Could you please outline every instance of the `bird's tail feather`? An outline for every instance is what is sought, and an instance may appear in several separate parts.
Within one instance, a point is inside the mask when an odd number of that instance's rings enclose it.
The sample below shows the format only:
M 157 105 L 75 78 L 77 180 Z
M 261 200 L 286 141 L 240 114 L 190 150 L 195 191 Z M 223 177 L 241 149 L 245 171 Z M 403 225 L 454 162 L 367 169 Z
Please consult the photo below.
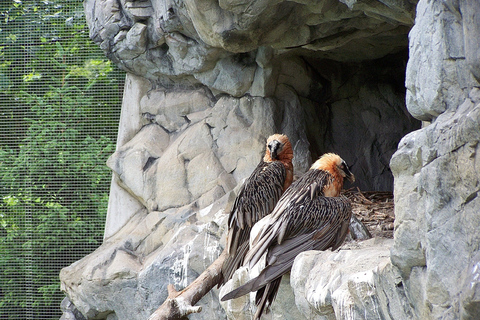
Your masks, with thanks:
M 218 283 L 218 288 L 232 278 L 235 271 L 243 265 L 245 255 L 248 250 L 249 246 L 248 242 L 244 242 L 241 246 L 237 248 L 237 254 L 233 256 L 228 256 L 222 266 L 222 273 L 223 279 Z
M 272 267 L 271 266 L 266 268 L 256 277 L 250 280 L 243 285 L 239 287 L 228 293 L 221 298 L 221 301 L 224 301 L 237 298 L 246 294 L 252 292 L 259 290 L 267 285 L 271 282 L 273 282 L 281 278 L 284 273 L 290 269 L 291 265 L 287 264 L 283 264 Z
M 262 230 L 262 234 L 259 240 L 252 243 L 252 248 L 250 249 L 245 257 L 245 265 L 248 262 L 249 267 L 252 268 L 260 259 L 274 240 L 276 236 L 276 232 L 279 226 L 267 226 L 266 230 Z
M 224 295 L 221 299 L 221 301 L 225 301 L 237 298 L 255 290 L 252 289 L 255 287 L 255 282 L 258 278 L 254 278 L 249 281 L 243 285 Z
M 271 305 L 277 294 L 281 282 L 281 278 L 279 278 L 269 283 L 265 286 L 261 288 L 257 291 L 255 300 L 256 300 L 257 309 L 254 318 L 255 320 L 259 320 L 262 314 L 267 312 L 265 311 L 266 307 Z

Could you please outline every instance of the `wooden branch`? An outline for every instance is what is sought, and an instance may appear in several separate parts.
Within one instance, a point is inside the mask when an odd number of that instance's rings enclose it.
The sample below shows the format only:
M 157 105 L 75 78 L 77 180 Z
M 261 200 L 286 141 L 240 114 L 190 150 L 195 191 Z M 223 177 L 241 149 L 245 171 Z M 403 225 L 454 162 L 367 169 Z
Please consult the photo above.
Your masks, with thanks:
M 187 316 L 192 313 L 199 313 L 203 309 L 199 306 L 195 307 L 194 305 L 215 286 L 222 280 L 221 268 L 227 256 L 226 250 L 224 250 L 220 256 L 196 279 L 188 286 L 179 292 L 177 292 L 172 284 L 168 284 L 168 297 L 160 307 L 150 316 L 148 320 L 167 320 L 188 319 Z

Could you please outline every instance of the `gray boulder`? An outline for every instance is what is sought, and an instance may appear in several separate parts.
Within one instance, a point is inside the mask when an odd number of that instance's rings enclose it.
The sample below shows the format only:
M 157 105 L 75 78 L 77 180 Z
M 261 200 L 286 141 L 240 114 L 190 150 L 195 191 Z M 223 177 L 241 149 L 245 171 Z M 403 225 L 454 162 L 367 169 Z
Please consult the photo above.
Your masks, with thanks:
M 479 238 L 476 231 L 480 226 L 478 193 L 480 182 L 478 143 L 480 139 L 480 89 L 470 70 L 475 70 L 477 64 L 465 57 L 473 57 L 479 48 L 479 44 L 473 45 L 473 37 L 479 29 L 478 21 L 472 21 L 472 14 L 480 9 L 479 4 L 467 1 L 426 2 L 421 0 L 417 7 L 417 22 L 412 30 L 410 47 L 415 49 L 407 67 L 407 94 L 416 98 L 407 100 L 407 108 L 419 119 L 432 121 L 423 128 L 404 137 L 391 161 L 391 167 L 395 177 L 395 242 L 392 248 L 391 257 L 393 263 L 401 272 L 408 299 L 415 312 L 415 318 L 424 319 L 468 318 L 479 301 L 474 289 L 479 279 L 474 280 L 478 258 Z M 433 32 L 435 41 L 424 42 L 428 36 L 430 40 Z M 422 50 L 421 46 L 427 46 L 426 50 Z

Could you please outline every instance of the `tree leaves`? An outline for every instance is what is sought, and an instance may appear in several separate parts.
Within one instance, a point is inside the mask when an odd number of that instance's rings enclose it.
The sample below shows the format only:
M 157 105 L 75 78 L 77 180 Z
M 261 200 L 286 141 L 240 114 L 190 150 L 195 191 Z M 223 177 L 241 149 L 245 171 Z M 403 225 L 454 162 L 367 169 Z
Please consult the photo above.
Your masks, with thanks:
M 89 253 L 101 244 L 106 211 L 111 173 L 104 163 L 114 150 L 122 93 L 123 74 L 110 63 L 88 37 L 81 0 L 63 0 L 1 2 L 0 7 L 0 126 L 0 319 L 17 319 L 27 312 L 40 320 L 49 315 L 54 319 L 60 318 L 59 304 L 63 296 L 59 289 L 58 273 L 61 269 Z

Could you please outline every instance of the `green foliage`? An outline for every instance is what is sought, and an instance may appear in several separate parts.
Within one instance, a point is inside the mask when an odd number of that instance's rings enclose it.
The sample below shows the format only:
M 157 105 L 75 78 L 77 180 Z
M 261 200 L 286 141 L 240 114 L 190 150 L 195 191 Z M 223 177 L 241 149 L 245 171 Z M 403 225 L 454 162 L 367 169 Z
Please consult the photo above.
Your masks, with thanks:
M 0 304 L 0 319 L 26 319 L 25 314 L 34 319 L 58 319 L 60 315 L 59 304 L 63 296 L 60 291 L 58 274 L 61 269 L 91 252 L 101 243 L 111 174 L 105 164 L 106 158 L 113 153 L 119 113 L 123 76 L 88 38 L 88 29 L 84 22 L 82 0 L 25 1 L 16 0 L 0 3 Z

